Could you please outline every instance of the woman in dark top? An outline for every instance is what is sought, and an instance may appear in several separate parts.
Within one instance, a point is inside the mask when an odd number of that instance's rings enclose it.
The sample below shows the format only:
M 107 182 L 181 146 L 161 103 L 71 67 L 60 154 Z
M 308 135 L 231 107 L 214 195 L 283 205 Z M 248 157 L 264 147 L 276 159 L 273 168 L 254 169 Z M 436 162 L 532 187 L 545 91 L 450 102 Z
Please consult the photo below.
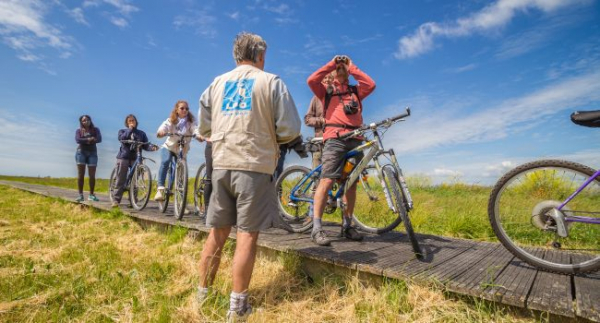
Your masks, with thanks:
M 101 134 L 99 129 L 95 127 L 90 116 L 88 115 L 82 115 L 79 119 L 80 125 L 79 129 L 76 130 L 75 137 L 78 147 L 75 156 L 78 172 L 78 187 L 79 195 L 76 201 L 81 203 L 84 199 L 83 194 L 83 189 L 86 164 L 88 168 L 89 184 L 90 193 L 87 199 L 91 201 L 96 201 L 100 200 L 94 195 L 96 169 L 98 160 L 96 144 L 100 143 L 102 140 Z
M 118 207 L 123 195 L 126 180 L 129 167 L 133 165 L 137 156 L 136 151 L 132 149 L 132 145 L 121 141 L 126 140 L 133 140 L 148 143 L 142 146 L 142 149 L 149 151 L 156 151 L 158 147 L 149 143 L 147 136 L 143 131 L 138 129 L 138 122 L 136 117 L 132 113 L 126 117 L 125 122 L 126 128 L 118 131 L 118 138 L 121 143 L 121 147 L 117 156 L 117 176 L 116 189 L 113 198 L 112 207 Z

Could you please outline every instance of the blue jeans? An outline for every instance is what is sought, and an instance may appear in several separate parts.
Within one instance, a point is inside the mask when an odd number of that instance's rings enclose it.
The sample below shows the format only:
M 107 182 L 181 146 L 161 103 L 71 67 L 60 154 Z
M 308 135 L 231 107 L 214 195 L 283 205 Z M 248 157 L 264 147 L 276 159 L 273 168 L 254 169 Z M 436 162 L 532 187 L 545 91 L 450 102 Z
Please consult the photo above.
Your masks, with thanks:
M 169 150 L 164 147 L 160 149 L 161 159 L 161 161 L 159 165 L 158 182 L 158 187 L 164 187 L 166 179 L 172 158 L 177 159 L 177 155 L 173 153 Z

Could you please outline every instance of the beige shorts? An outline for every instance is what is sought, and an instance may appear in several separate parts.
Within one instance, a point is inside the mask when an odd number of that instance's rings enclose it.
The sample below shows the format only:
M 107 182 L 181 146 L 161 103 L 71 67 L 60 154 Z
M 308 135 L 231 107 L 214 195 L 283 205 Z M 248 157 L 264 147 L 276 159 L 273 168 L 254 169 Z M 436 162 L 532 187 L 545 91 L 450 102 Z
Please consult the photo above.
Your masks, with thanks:
M 246 232 L 256 232 L 271 227 L 274 217 L 279 216 L 279 212 L 274 180 L 272 175 L 248 171 L 214 169 L 212 175 L 212 182 L 213 190 L 210 198 L 206 222 L 207 226 L 217 228 L 236 226 L 238 230 Z

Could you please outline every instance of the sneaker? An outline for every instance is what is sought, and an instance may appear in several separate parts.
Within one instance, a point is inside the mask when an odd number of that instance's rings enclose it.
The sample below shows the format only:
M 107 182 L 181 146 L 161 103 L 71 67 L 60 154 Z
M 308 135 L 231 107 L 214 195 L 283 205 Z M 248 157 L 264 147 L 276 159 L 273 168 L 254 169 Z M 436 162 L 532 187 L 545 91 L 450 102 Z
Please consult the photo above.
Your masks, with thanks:
M 158 187 L 157 192 L 154 198 L 155 201 L 163 201 L 164 199 L 164 188 L 159 188 Z
M 246 322 L 249 316 L 252 312 L 252 308 L 249 304 L 245 304 L 245 305 L 242 309 L 238 311 L 234 311 L 230 310 L 227 313 L 227 322 L 229 323 L 242 322 Z
M 210 290 L 211 289 L 207 288 L 198 287 L 197 290 L 196 299 L 199 305 L 202 305 L 207 298 L 208 298 Z
M 119 207 L 119 203 L 118 201 L 114 201 L 111 203 L 111 207 L 113 208 L 117 208 Z
M 347 226 L 349 227 L 343 227 L 342 230 L 342 235 L 346 238 L 350 240 L 357 241 L 362 241 L 364 237 L 362 234 L 357 231 L 355 227 L 351 226 Z
M 100 200 L 93 194 L 91 194 L 88 196 L 88 200 L 91 201 L 96 201 L 96 202 Z
M 84 201 L 84 197 L 81 193 L 75 200 L 77 202 L 82 202 Z
M 324 230 L 320 230 L 312 233 L 311 236 L 312 241 L 316 244 L 320 246 L 329 246 L 331 242 L 330 241 L 327 236 Z

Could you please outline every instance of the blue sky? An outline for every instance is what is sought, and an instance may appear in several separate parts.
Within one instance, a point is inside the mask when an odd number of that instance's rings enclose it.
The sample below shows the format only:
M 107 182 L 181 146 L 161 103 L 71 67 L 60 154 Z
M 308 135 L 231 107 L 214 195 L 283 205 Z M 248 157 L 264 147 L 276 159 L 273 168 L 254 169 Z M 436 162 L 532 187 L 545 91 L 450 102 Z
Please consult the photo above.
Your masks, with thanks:
M 81 114 L 90 114 L 105 138 L 99 146 L 99 177 L 108 177 L 119 146 L 116 137 L 126 115 L 134 112 L 153 142 L 162 143 L 153 135 L 179 98 L 189 101 L 192 111 L 197 114 L 198 98 L 214 77 L 234 67 L 231 51 L 234 35 L 243 30 L 260 34 L 268 43 L 266 70 L 281 76 L 290 89 L 302 117 L 312 97 L 305 78 L 337 54 L 346 54 L 378 83 L 376 91 L 364 101 L 364 121 L 375 121 L 401 112 L 405 106 L 411 106 L 413 115 L 387 132 L 383 144 L 396 150 L 405 173 L 428 175 L 437 182 L 459 180 L 471 183 L 492 183 L 506 170 L 526 161 L 545 157 L 564 158 L 600 167 L 600 134 L 597 130 L 575 126 L 567 119 L 572 111 L 600 109 L 600 3 L 596 0 L 518 0 L 326 1 L 242 1 L 38 0 L 0 1 L 0 174 L 64 177 L 76 177 L 74 132 Z M 203 145 L 195 143 L 188 157 L 192 170 L 203 161 Z M 288 162 L 308 164 L 307 160 L 290 158 Z M 312 130 L 305 127 L 302 132 L 308 137 Z M 158 159 L 157 153 L 146 155 Z

